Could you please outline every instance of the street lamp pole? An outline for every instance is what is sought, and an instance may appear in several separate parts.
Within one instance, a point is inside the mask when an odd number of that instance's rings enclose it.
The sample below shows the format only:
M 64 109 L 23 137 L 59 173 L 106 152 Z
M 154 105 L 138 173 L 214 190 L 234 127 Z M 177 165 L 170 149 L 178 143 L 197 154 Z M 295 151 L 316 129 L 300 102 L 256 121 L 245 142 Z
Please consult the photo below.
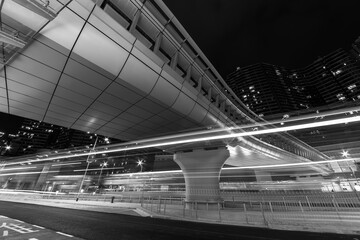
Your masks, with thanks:
M 137 162 L 138 166 L 140 166 L 141 170 L 139 171 L 142 172 L 143 168 L 143 164 L 144 164 L 143 160 L 139 159 Z
M 90 159 L 90 154 L 95 148 L 98 140 L 98 136 L 97 136 L 94 144 L 92 149 L 90 149 L 89 154 L 87 157 L 86 163 L 87 161 L 87 166 L 85 170 L 84 175 L 81 182 L 77 196 L 76 201 L 78 201 L 80 193 L 82 189 L 84 182 L 89 166 L 89 165 L 92 161 Z

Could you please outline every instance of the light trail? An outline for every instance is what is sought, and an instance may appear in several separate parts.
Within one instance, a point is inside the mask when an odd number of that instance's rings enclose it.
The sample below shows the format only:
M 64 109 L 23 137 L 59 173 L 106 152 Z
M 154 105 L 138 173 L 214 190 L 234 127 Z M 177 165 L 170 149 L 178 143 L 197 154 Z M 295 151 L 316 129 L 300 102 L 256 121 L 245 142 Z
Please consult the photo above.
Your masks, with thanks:
M 36 167 L 20 167 L 18 168 L 6 168 L 0 169 L 0 172 L 3 171 L 20 170 L 29 169 L 38 168 Z
M 137 141 L 132 141 L 125 143 L 111 145 L 114 146 L 112 147 L 129 145 L 133 144 L 137 144 L 154 141 L 158 141 L 176 138 L 188 137 L 192 136 L 205 134 L 222 132 L 247 129 L 247 128 L 262 127 L 272 126 L 278 124 L 293 122 L 306 120 L 313 119 L 322 119 L 325 117 L 334 116 L 347 113 L 352 114 L 360 112 L 360 107 L 354 107 L 352 108 L 343 109 L 339 110 L 335 110 L 322 113 L 317 113 L 300 116 L 297 116 L 286 119 L 277 120 L 260 122 L 255 124 L 244 125 L 233 127 L 213 129 L 199 131 L 172 135 L 155 138 L 151 138 Z
M 124 169 L 124 167 L 114 167 L 112 168 L 103 168 L 103 171 L 108 170 L 120 169 Z M 95 168 L 93 169 L 87 169 L 88 172 L 89 171 L 97 171 L 102 169 L 100 168 Z M 79 169 L 75 170 L 72 171 L 76 172 L 81 172 L 82 170 L 82 172 L 86 171 L 86 169 Z
M 218 140 L 225 139 L 266 134 L 281 132 L 285 132 L 294 130 L 298 130 L 311 128 L 328 126 L 347 123 L 358 122 L 360 121 L 360 116 L 355 116 L 351 117 L 343 118 L 339 119 L 329 120 L 319 122 L 302 124 L 297 125 L 274 128 L 270 129 L 266 129 L 248 132 L 233 133 L 229 133 L 220 135 L 210 136 L 212 135 L 202 137 L 176 140 L 168 142 L 158 142 L 141 145 L 139 141 L 135 146 L 128 147 L 125 145 L 121 148 L 110 149 L 99 151 L 90 152 L 84 153 L 79 153 L 71 155 L 63 156 L 57 156 L 25 161 L 21 162 L 6 164 L 8 165 L 25 163 L 34 162 L 39 162 L 55 160 L 69 158 L 85 156 L 91 155 L 104 154 L 108 153 L 135 150 L 147 148 L 160 147 L 182 144 L 188 143 L 192 143 L 204 141 Z M 144 142 L 149 141 L 145 139 Z M 109 146 L 106 147 L 109 148 Z
M 10 173 L 0 174 L 0 176 L 5 176 L 20 175 L 26 175 L 39 174 L 43 172 L 39 171 L 37 172 L 24 172 Z M 47 173 L 58 173 L 58 171 L 47 171 Z

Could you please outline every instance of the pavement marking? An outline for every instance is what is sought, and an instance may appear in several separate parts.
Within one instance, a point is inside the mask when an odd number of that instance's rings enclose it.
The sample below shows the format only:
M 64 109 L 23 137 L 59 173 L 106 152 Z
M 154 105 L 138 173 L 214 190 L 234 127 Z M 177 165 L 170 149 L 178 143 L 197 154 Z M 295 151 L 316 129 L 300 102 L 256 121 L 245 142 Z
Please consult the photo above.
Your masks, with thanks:
M 1 215 L 0 214 L 0 218 L 8 218 L 8 217 Z
M 149 214 L 143 210 L 138 208 L 137 207 L 134 211 L 138 214 L 143 217 L 147 217 L 151 215 Z
M 33 226 L 41 229 L 45 229 L 45 228 L 37 225 L 33 225 Z
M 6 230 L 4 231 L 3 232 L 3 236 L 8 236 L 8 231 Z
M 23 221 L 15 219 L 12 220 L 22 223 L 25 223 Z
M 28 240 L 39 240 L 36 238 L 31 238 Z
M 60 232 L 55 232 L 61 235 L 63 235 L 69 237 L 74 237 L 71 235 Z

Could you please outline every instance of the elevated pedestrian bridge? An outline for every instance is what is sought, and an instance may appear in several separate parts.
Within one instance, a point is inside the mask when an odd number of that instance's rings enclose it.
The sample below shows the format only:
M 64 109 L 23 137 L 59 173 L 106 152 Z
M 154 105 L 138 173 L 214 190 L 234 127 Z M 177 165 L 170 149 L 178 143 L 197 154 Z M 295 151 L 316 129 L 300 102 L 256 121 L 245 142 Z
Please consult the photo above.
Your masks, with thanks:
M 4 0 L 1 7 L 3 29 L 1 35 L 3 54 L 3 63 L 0 75 L 0 111 L 49 123 L 129 141 L 197 129 L 233 127 L 257 123 L 261 126 L 262 119 L 247 108 L 231 90 L 207 58 L 163 2 L 159 0 L 94 1 L 80 0 L 45 1 L 31 0 Z M 278 163 L 328 160 L 327 156 L 286 133 L 281 133 L 261 140 L 252 136 L 237 138 L 227 142 L 213 143 L 220 148 L 228 144 L 241 147 L 256 153 L 251 161 L 254 165 L 272 161 Z M 174 152 L 192 149 L 191 144 L 174 148 Z M 325 167 L 315 166 L 323 175 L 331 171 Z M 224 153 L 224 161 L 229 157 Z

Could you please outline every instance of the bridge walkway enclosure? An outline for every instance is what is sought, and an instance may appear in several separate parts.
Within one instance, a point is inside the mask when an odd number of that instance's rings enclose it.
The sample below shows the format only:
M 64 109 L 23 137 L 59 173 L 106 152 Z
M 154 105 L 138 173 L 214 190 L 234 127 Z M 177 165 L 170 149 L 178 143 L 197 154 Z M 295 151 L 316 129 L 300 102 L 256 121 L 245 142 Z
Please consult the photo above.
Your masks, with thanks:
M 95 1 L 81 0 L 50 0 L 48 5 L 36 0 L 23 1 L 19 0 L 4 0 L 1 10 L 3 27 L 1 38 L 4 56 L 0 74 L 0 111 L 49 123 L 129 141 L 208 127 L 216 128 L 233 127 L 256 123 L 261 127 L 262 119 L 247 108 L 231 90 L 204 54 L 164 3 L 159 0 L 126 0 L 122 1 L 110 0 Z M 275 135 L 271 141 L 262 140 L 252 136 L 239 138 L 232 142 L 258 154 L 264 161 L 287 162 L 300 162 L 326 160 L 327 156 L 290 135 L 285 133 Z M 191 166 L 201 172 L 206 165 L 219 171 L 226 159 L 220 156 L 218 162 L 204 159 Z M 186 173 L 186 160 L 180 160 L 179 155 L 193 159 L 199 156 L 198 152 L 182 154 L 182 150 L 189 150 L 190 146 L 180 146 L 173 151 L 178 153 L 178 162 Z M 221 153 L 229 142 L 214 143 Z M 207 198 L 218 198 L 216 191 L 209 191 Z M 326 168 L 317 166 L 316 170 L 325 174 L 330 171 Z M 215 173 L 210 181 L 218 182 L 219 173 Z M 188 187 L 198 181 L 190 177 Z M 253 164 L 264 164 L 259 160 L 254 158 Z M 187 195 L 190 200 L 193 196 L 189 191 Z

